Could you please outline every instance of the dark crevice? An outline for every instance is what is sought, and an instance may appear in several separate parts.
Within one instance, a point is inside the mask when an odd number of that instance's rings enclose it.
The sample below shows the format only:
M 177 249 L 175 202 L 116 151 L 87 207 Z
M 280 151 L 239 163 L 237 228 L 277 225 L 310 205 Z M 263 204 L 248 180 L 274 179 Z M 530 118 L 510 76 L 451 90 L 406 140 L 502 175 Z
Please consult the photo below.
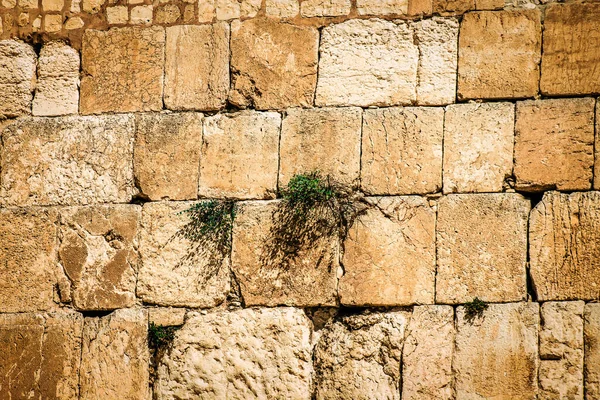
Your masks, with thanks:
M 107 316 L 111 314 L 114 310 L 84 310 L 86 311 L 80 310 L 79 312 L 84 316 L 82 317 L 91 318 L 99 318 Z

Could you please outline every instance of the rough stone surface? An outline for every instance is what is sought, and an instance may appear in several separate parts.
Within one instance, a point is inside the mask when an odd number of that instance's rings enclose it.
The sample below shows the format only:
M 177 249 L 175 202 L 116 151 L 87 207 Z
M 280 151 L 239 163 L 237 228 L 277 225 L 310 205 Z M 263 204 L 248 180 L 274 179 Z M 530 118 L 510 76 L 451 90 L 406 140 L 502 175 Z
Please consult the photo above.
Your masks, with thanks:
M 177 110 L 218 110 L 224 106 L 227 98 L 229 86 L 229 25 L 223 22 L 212 25 L 195 26 L 191 25 L 177 26 L 166 28 L 166 52 L 164 101 L 166 108 Z
M 455 354 L 453 364 L 456 380 L 455 385 L 456 399 L 537 399 L 538 346 L 539 305 L 535 303 L 510 303 L 508 304 L 490 304 L 481 317 L 470 320 L 466 318 L 464 307 L 457 307 L 457 328 Z
M 130 23 L 133 25 L 150 25 L 152 21 L 153 17 L 153 5 L 144 5 L 142 6 L 136 6 L 130 10 Z
M 569 191 L 591 189 L 594 159 L 594 99 L 589 98 L 581 99 L 558 99 L 517 102 L 515 142 L 515 165 L 516 187 L 524 191 L 539 191 L 554 189 Z
M 152 111 L 162 110 L 164 57 L 165 53 L 165 31 L 162 27 L 140 28 L 113 28 L 107 31 L 86 30 L 83 37 L 82 52 L 82 61 L 83 77 L 81 81 L 81 97 L 80 112 L 85 114 L 109 112 Z
M 506 179 L 512 175 L 513 165 L 514 133 L 514 105 L 510 103 L 485 103 L 481 104 L 460 104 L 447 106 L 445 116 L 443 176 L 444 180 L 443 189 L 444 193 L 461 192 L 501 192 Z
M 400 311 L 394 312 L 367 314 L 343 317 L 338 321 L 328 324 L 315 347 L 315 351 L 316 399 L 368 399 L 372 398 L 396 400 L 400 399 L 401 367 L 402 351 L 406 327 L 411 313 Z
M 0 162 L 3 168 L 0 172 L 0 205 L 41 205 L 64 204 L 72 205 L 102 202 L 129 202 L 134 191 L 133 184 L 133 117 L 126 115 L 96 117 L 30 118 L 21 119 L 6 127 L 2 133 L 3 145 L 0 155 Z
M 304 0 L 301 4 L 301 15 L 304 17 L 330 17 L 348 15 L 351 9 L 351 0 Z
M 369 194 L 417 194 L 438 192 L 442 185 L 442 149 L 444 122 L 444 108 L 408 108 L 390 108 L 365 110 L 363 116 L 361 181 L 362 189 Z
M 163 359 L 158 369 L 158 380 L 155 384 L 155 393 L 158 399 L 185 398 L 208 399 L 246 399 L 250 398 L 269 399 L 282 398 L 307 400 L 311 398 L 311 354 L 312 346 L 310 342 L 311 324 L 302 310 L 290 308 L 246 309 L 233 312 L 211 313 L 190 318 L 176 336 L 172 349 Z
M 186 312 L 186 308 L 148 308 L 149 317 L 149 323 L 153 323 L 160 326 L 179 326 L 184 324 Z
M 597 101 L 596 108 L 596 122 L 595 148 L 594 146 L 595 151 L 594 160 L 595 158 L 594 167 L 594 177 L 593 188 L 596 190 L 600 190 L 600 130 L 600 106 Z
M 524 301 L 526 293 L 527 220 L 531 202 L 518 194 L 510 193 L 493 194 L 451 195 L 441 198 L 438 204 L 437 235 L 437 261 L 436 302 L 446 304 L 459 304 L 472 301 L 475 297 L 488 302 Z
M 485 98 L 491 99 L 502 98 L 516 98 L 533 97 L 538 93 L 539 73 L 539 65 L 541 54 L 541 33 L 540 10 L 526 10 L 467 13 L 463 18 L 460 31 L 458 73 L 458 99 Z
M 0 116 L 9 117 L 16 117 L 23 114 L 29 114 L 31 110 L 32 93 L 34 89 L 36 80 L 36 54 L 31 46 L 22 42 L 14 40 L 4 40 L 0 42 Z
M 591 400 L 600 398 L 600 303 L 587 303 L 584 308 L 584 345 L 585 355 L 584 374 L 586 398 Z
M 202 143 L 202 154 L 200 162 L 200 176 L 199 193 L 201 197 L 232 198 L 250 199 L 273 198 L 276 192 L 277 185 L 279 140 L 279 132 L 281 124 L 281 117 L 279 113 L 267 112 L 246 111 L 236 114 L 221 114 L 206 118 Z
M 282 18 L 292 18 L 298 15 L 300 8 L 298 0 L 266 0 L 266 15 L 268 16 Z
M 330 105 L 383 106 L 409 104 L 416 99 L 417 72 L 419 53 L 413 38 L 413 32 L 409 25 L 401 22 L 397 24 L 381 20 L 362 20 L 355 19 L 323 28 L 320 49 L 319 74 L 316 95 L 316 105 L 321 106 Z
M 340 278 L 339 287 L 340 300 L 342 304 L 353 306 L 396 306 L 418 304 L 430 304 L 434 302 L 435 275 L 435 225 L 436 213 L 424 198 L 415 196 L 396 197 L 366 198 L 372 204 L 365 214 L 359 216 L 350 229 L 344 245 L 343 263 L 345 274 Z
M 140 114 L 136 116 L 136 126 L 134 160 L 134 173 L 137 184 L 143 195 L 152 200 L 160 200 L 164 199 L 179 200 L 196 199 L 199 173 L 199 168 L 202 139 L 202 115 L 195 113 L 175 113 L 171 114 Z
M 262 0 L 216 0 L 216 15 L 218 20 L 227 20 L 239 18 L 254 18 L 257 14 L 261 7 Z
M 461 14 L 475 9 L 475 0 L 432 0 L 432 9 L 434 13 L 447 14 Z
M 216 15 L 215 0 L 198 0 L 198 22 L 202 23 L 211 22 L 213 21 Z
M 107 21 L 109 25 L 126 24 L 128 20 L 128 10 L 127 6 L 114 6 L 112 7 L 107 7 L 106 10 Z
M 232 91 L 229 98 L 232 103 L 241 107 L 253 107 L 260 110 L 312 105 L 317 77 L 317 69 L 319 33 L 315 27 L 305 27 L 282 23 L 278 23 L 268 19 L 255 19 L 242 22 L 236 21 L 232 23 L 231 55 Z
M 357 0 L 357 10 L 359 15 L 398 15 L 407 14 L 409 0 Z

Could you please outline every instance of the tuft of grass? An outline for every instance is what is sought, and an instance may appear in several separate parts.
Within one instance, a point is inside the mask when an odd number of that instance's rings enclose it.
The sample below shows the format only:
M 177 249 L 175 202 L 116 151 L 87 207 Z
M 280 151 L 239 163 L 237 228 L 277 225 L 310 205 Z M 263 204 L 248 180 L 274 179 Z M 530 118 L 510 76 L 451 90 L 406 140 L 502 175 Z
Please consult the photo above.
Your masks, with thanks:
M 464 304 L 465 310 L 465 317 L 467 321 L 472 322 L 476 318 L 482 317 L 484 311 L 488 308 L 488 304 L 476 297 L 470 302 Z
M 304 174 L 298 174 L 293 176 L 285 188 L 281 192 L 282 197 L 288 208 L 294 210 L 294 212 L 301 215 L 305 215 L 319 205 L 330 201 L 339 196 L 329 176 L 323 177 L 319 171 L 315 171 Z
M 174 326 L 167 326 L 157 325 L 151 322 L 149 326 L 148 334 L 150 347 L 155 350 L 159 349 L 164 348 L 170 345 L 174 339 L 175 333 L 179 328 Z

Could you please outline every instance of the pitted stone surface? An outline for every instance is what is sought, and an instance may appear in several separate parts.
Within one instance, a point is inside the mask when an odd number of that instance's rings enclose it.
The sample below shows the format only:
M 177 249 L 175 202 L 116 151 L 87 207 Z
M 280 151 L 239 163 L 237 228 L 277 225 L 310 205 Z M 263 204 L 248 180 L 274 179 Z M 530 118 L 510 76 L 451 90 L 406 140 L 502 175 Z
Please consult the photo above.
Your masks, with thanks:
M 407 14 L 408 10 L 409 0 L 357 0 L 357 10 L 360 15 L 398 15 Z
M 330 17 L 348 15 L 351 9 L 351 0 L 304 0 L 301 4 L 301 13 L 303 17 Z
M 600 303 L 587 303 L 584 308 L 584 342 L 585 360 L 584 369 L 585 391 L 587 399 L 596 399 L 600 398 Z
M 36 80 L 36 54 L 31 46 L 22 42 L 14 40 L 4 40 L 0 42 L 0 116 L 7 117 L 16 117 L 23 114 L 31 114 L 31 109 L 32 93 L 34 89 Z
M 216 16 L 218 20 L 227 20 L 239 18 L 247 19 L 248 18 L 254 18 L 257 14 L 261 7 L 262 0 L 213 0 L 216 6 Z
M 298 15 L 300 11 L 300 6 L 298 0 L 267 0 L 266 3 L 266 12 L 265 10 L 267 16 L 283 18 L 292 18 Z

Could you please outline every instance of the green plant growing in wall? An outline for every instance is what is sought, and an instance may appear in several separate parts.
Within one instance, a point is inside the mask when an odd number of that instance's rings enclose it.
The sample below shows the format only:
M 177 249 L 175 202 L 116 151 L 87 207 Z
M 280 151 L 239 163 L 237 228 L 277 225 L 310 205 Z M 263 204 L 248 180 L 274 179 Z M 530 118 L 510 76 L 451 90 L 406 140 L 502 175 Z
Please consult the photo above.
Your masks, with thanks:
M 153 322 L 150 322 L 148 331 L 148 335 L 149 345 L 151 349 L 155 350 L 163 349 L 167 347 L 171 344 L 175 337 L 175 332 L 180 328 L 175 326 L 167 326 L 157 325 Z
M 476 318 L 482 317 L 484 311 L 488 308 L 488 304 L 476 297 L 470 302 L 464 304 L 465 312 L 465 318 L 468 322 L 472 322 Z

